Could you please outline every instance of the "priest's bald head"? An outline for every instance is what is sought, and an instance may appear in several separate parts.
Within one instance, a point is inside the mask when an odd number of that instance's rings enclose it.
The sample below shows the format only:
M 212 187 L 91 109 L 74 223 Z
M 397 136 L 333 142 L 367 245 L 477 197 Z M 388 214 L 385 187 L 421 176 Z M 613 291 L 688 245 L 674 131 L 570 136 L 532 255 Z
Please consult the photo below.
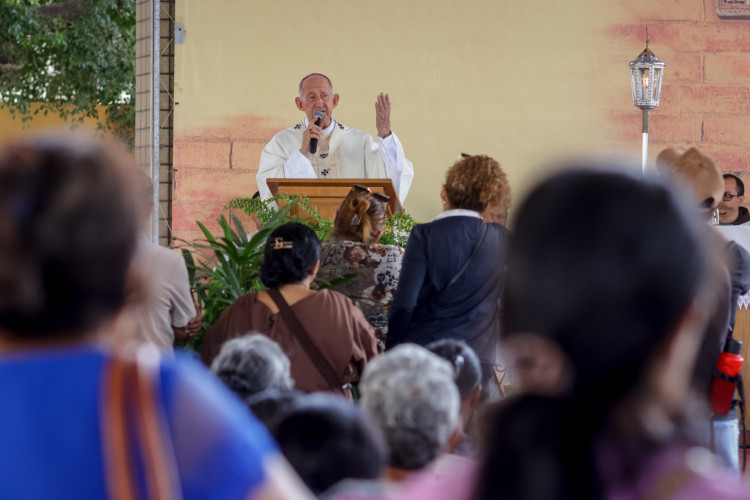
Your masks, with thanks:
M 318 73 L 313 73 L 306 76 L 300 81 L 299 88 L 299 96 L 295 98 L 295 102 L 299 110 L 305 112 L 309 122 L 313 124 L 313 113 L 317 110 L 322 112 L 321 126 L 325 128 L 329 126 L 331 122 L 333 109 L 337 106 L 339 98 L 338 94 L 335 94 L 330 79 L 325 75 Z
M 333 86 L 331 80 L 326 75 L 319 73 L 312 73 L 302 78 L 299 84 L 298 90 L 299 94 L 299 97 L 302 97 L 303 85 L 305 81 L 312 77 L 318 77 L 322 78 L 326 80 L 330 89 L 330 94 L 334 94 Z

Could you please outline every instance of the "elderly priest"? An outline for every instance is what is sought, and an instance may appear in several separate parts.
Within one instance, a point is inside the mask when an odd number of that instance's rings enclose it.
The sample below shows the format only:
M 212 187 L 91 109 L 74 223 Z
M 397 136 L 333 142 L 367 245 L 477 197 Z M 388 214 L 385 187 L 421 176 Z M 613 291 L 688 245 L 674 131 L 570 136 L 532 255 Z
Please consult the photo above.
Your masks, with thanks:
M 317 72 L 303 78 L 299 85 L 299 97 L 295 98 L 296 107 L 306 114 L 304 120 L 276 134 L 262 151 L 257 177 L 258 188 L 262 199 L 271 198 L 271 193 L 266 183 L 267 178 L 391 178 L 401 203 L 406 199 L 414 174 L 413 165 L 406 159 L 402 145 L 390 128 L 390 115 L 391 105 L 388 94 L 380 93 L 375 104 L 378 139 L 377 143 L 365 132 L 350 128 L 332 119 L 332 112 L 339 100 L 328 77 Z M 311 140 L 317 141 L 311 148 Z

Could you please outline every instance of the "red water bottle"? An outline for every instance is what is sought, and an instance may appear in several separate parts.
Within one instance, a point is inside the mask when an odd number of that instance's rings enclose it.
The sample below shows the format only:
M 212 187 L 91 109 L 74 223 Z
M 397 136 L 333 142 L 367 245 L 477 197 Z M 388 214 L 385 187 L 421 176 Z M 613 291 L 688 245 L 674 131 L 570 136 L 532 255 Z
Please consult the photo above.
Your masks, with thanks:
M 712 381 L 711 396 L 711 409 L 714 414 L 721 415 L 726 415 L 731 409 L 734 398 L 736 386 L 742 366 L 744 360 L 740 354 L 742 342 L 732 339 L 728 339 L 724 351 L 720 354 L 716 369 L 715 368 Z

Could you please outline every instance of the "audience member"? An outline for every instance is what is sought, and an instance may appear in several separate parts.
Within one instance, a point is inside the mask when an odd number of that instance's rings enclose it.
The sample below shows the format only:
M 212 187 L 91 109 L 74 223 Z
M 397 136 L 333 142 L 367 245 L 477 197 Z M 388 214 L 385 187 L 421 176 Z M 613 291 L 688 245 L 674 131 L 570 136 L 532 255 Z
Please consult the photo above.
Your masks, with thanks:
M 296 399 L 282 416 L 275 427 L 274 436 L 283 454 L 313 493 L 319 495 L 343 480 L 374 480 L 380 478 L 387 463 L 387 450 L 380 431 L 360 408 L 343 398 L 327 394 L 311 394 Z
M 179 253 L 151 242 L 145 235 L 140 234 L 133 262 L 134 271 L 145 283 L 145 297 L 133 310 L 134 330 L 135 338 L 144 341 L 149 342 L 166 351 L 173 351 L 173 342 L 185 340 L 200 333 L 202 324 L 202 314 L 192 297 L 185 261 Z M 153 185 L 150 178 L 141 173 L 139 180 L 138 192 L 143 225 L 148 227 L 154 207 L 153 198 Z
M 487 223 L 496 223 L 505 226 L 507 221 L 508 207 L 504 206 L 495 205 L 493 206 L 487 206 L 480 214 L 483 220 Z
M 393 482 L 403 481 L 415 472 L 423 469 L 436 459 L 445 449 L 458 426 L 460 401 L 451 367 L 446 361 L 417 345 L 405 344 L 381 355 L 372 361 L 365 371 L 360 385 L 362 406 L 371 413 L 383 432 L 390 451 L 389 464 L 385 478 Z
M 474 444 L 467 434 L 470 425 L 480 400 L 481 390 L 481 366 L 478 358 L 471 348 L 464 342 L 451 339 L 444 339 L 432 343 L 426 346 L 428 350 L 449 362 L 453 368 L 453 377 L 461 400 L 459 433 L 455 434 L 456 439 L 451 442 L 448 451 L 463 455 L 474 455 Z
M 294 389 L 288 390 L 281 390 L 273 388 L 269 388 L 252 395 L 245 398 L 245 402 L 254 415 L 262 422 L 272 435 L 276 433 L 276 426 L 280 418 L 291 406 L 297 398 L 306 395 L 304 392 Z
M 475 494 L 476 498 L 552 499 L 647 498 L 683 499 L 712 498 L 747 498 L 727 484 L 710 479 L 708 451 L 691 447 L 681 434 L 691 387 L 690 378 L 709 308 L 707 279 L 710 269 L 702 239 L 703 222 L 692 207 L 663 184 L 615 172 L 591 170 L 560 173 L 535 188 L 520 208 L 509 253 L 504 334 L 517 342 L 526 337 L 541 337 L 558 348 L 546 350 L 547 364 L 556 352 L 559 369 L 546 371 L 549 377 L 566 376 L 537 385 L 527 384 L 527 392 L 501 406 Z
M 391 347 L 403 342 L 411 342 L 423 345 L 439 339 L 450 338 L 464 340 L 477 354 L 482 364 L 483 384 L 488 390 L 493 365 L 497 364 L 501 300 L 509 231 L 498 224 L 483 222 L 479 213 L 489 206 L 506 205 L 511 196 L 507 179 L 498 162 L 486 156 L 467 156 L 454 164 L 449 170 L 441 194 L 445 210 L 430 223 L 417 225 L 412 231 L 408 241 L 398 287 L 390 313 L 387 347 Z
M 334 229 L 330 239 L 322 245 L 320 272 L 315 280 L 321 284 L 329 282 L 348 274 L 353 274 L 354 276 L 331 288 L 350 297 L 362 311 L 365 317 L 374 328 L 378 343 L 384 348 L 388 325 L 388 314 L 398 282 L 404 250 L 396 245 L 382 245 L 378 243 L 383 232 L 388 201 L 388 197 L 379 193 L 374 193 L 368 188 L 356 184 L 342 203 L 335 216 Z
M 694 385 L 706 408 L 705 416 L 694 424 L 695 431 L 701 436 L 702 442 L 721 457 L 727 467 L 739 476 L 739 421 L 736 408 L 732 408 L 725 414 L 712 414 L 708 412 L 713 374 L 722 351 L 732 335 L 739 296 L 750 290 L 750 254 L 735 242 L 726 240 L 707 222 L 703 228 L 703 239 L 709 247 L 712 261 L 717 268 L 715 274 L 722 279 L 716 290 L 716 304 L 712 311 L 700 348 L 693 375 Z M 671 180 L 677 180 L 679 185 L 687 189 L 695 204 L 703 211 L 704 219 L 708 221 L 716 207 L 721 212 L 722 187 L 725 182 L 713 160 L 694 147 L 682 152 L 669 148 L 662 151 L 657 158 L 657 168 Z
M 159 360 L 157 348 L 141 345 L 134 358 L 115 352 L 106 340 L 118 329 L 127 295 L 126 284 L 135 247 L 139 219 L 134 197 L 133 167 L 125 165 L 101 145 L 81 138 L 65 136 L 29 139 L 7 146 L 0 154 L 0 379 L 6 381 L 0 388 L 3 409 L 0 416 L 0 489 L 4 498 L 75 498 L 146 497 L 198 499 L 207 498 L 308 498 L 265 430 L 228 391 L 196 363 L 184 358 Z
M 373 328 L 346 296 L 331 290 L 314 291 L 309 288 L 319 268 L 320 243 L 313 230 L 299 223 L 289 223 L 275 229 L 268 238 L 261 270 L 261 279 L 268 290 L 242 296 L 224 311 L 207 334 L 201 353 L 204 363 L 210 364 L 224 342 L 253 330 L 260 332 L 278 343 L 290 359 L 292 376 L 298 388 L 306 392 L 327 391 L 351 396 L 347 384 L 357 384 L 367 362 L 378 353 Z
M 244 399 L 266 389 L 290 390 L 295 386 L 290 374 L 290 362 L 277 343 L 258 333 L 248 335 L 233 339 L 223 344 L 218 355 L 211 364 L 211 370 L 231 389 Z
M 738 176 L 731 174 L 723 174 L 724 189 L 722 200 L 718 207 L 719 215 L 720 225 L 741 225 L 750 222 L 750 212 L 746 207 L 742 206 L 745 201 L 744 192 L 744 183 Z

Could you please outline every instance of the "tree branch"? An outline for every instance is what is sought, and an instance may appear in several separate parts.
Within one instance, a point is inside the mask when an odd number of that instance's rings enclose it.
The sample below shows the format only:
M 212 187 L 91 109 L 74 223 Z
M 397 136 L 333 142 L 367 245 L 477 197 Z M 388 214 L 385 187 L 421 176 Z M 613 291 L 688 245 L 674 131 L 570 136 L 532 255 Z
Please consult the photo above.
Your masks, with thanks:
M 22 65 L 5 63 L 0 63 L 0 76 L 2 76 L 6 71 L 11 70 L 18 70 L 22 68 L 23 67 Z

